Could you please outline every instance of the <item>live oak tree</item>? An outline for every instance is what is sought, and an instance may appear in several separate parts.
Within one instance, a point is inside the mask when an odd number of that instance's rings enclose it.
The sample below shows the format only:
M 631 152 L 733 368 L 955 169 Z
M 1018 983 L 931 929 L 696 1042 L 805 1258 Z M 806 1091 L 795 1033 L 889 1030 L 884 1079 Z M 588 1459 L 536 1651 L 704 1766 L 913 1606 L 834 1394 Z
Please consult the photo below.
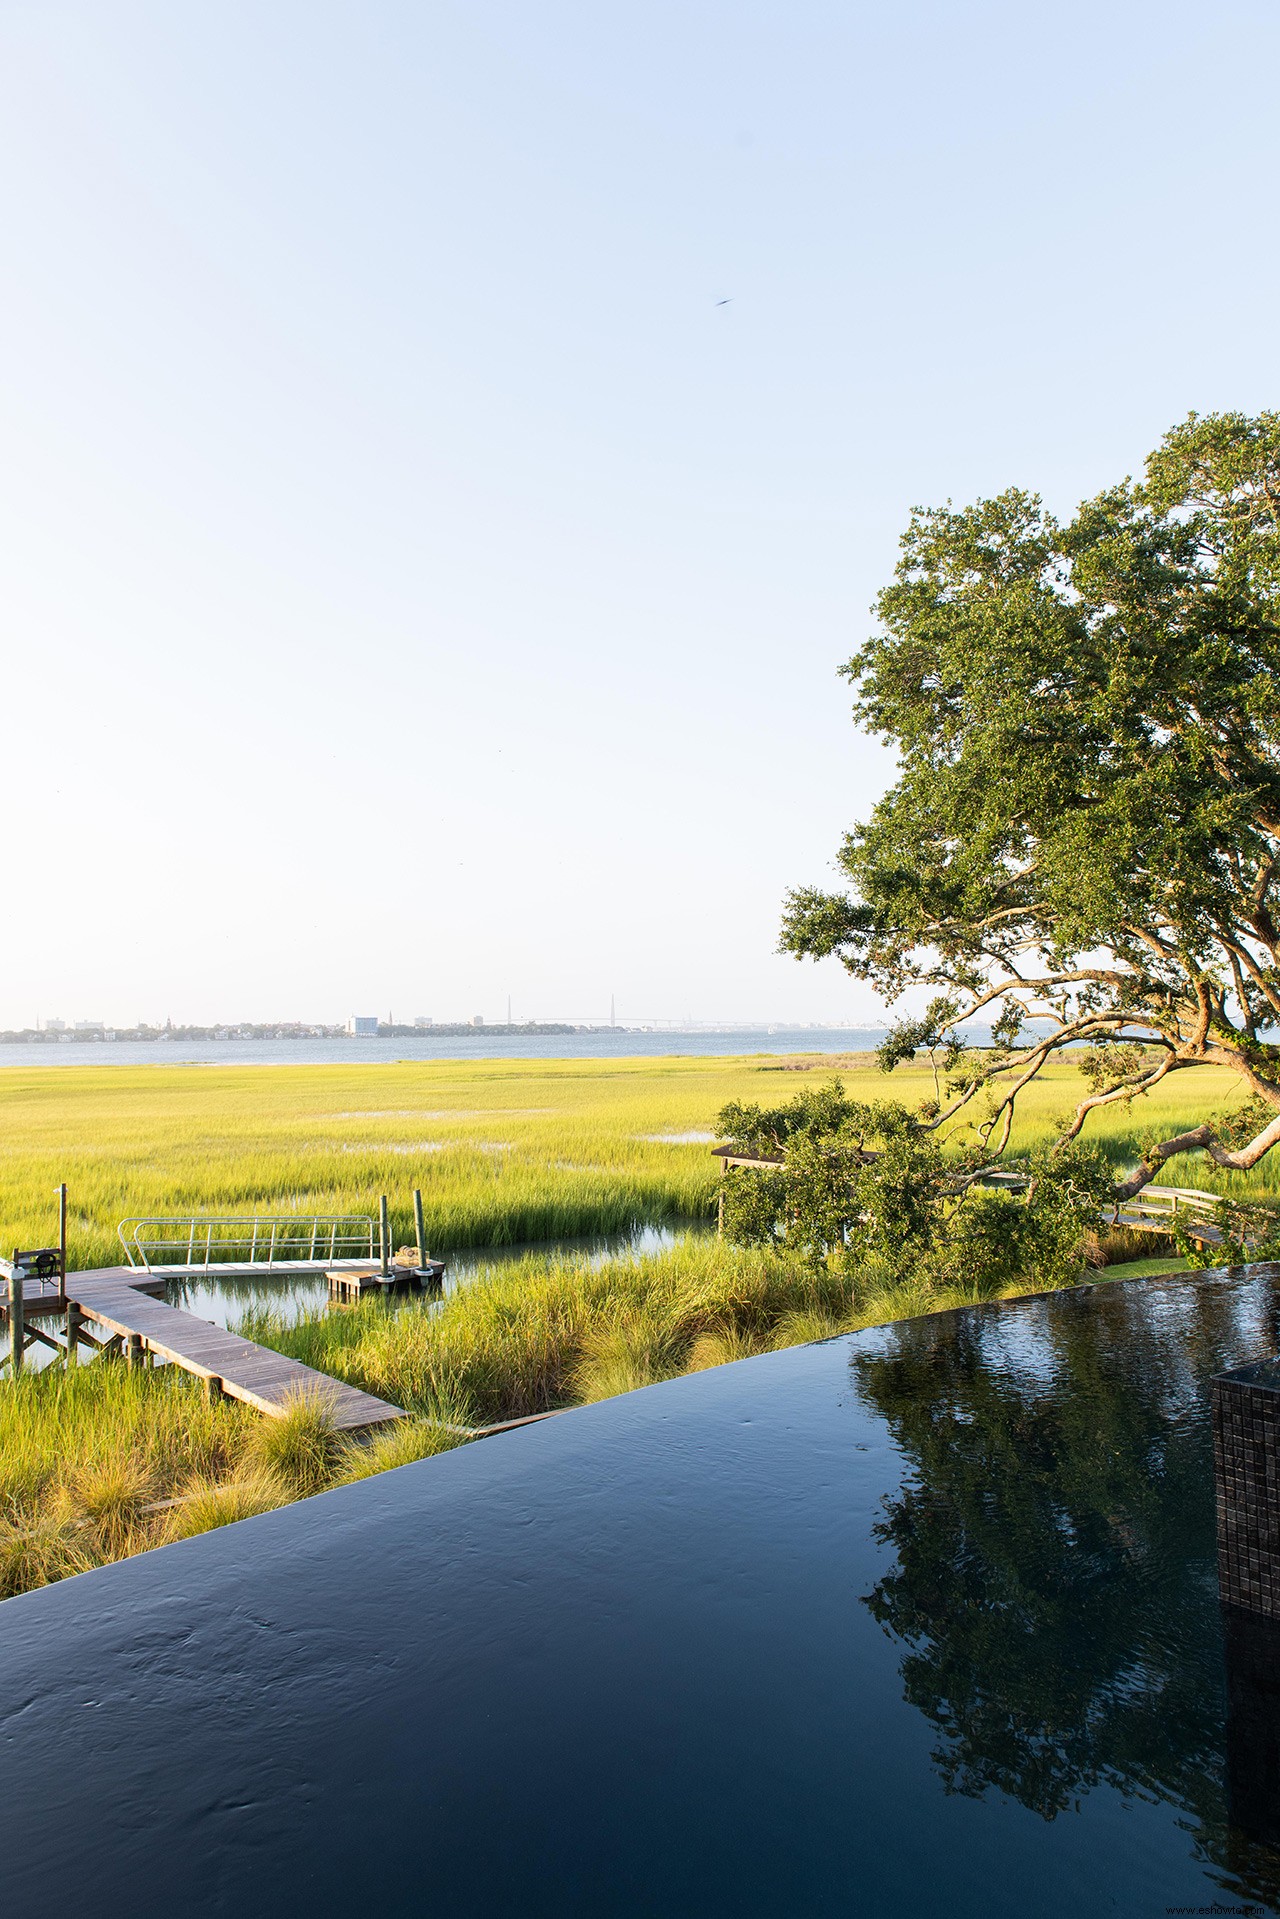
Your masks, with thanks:
M 1193 415 L 1166 435 L 1137 482 L 1126 478 L 1060 524 L 1037 497 L 1015 489 L 968 507 L 916 511 L 905 535 L 895 579 L 876 602 L 881 629 L 842 670 L 856 688 L 855 718 L 898 750 L 898 778 L 868 818 L 846 836 L 839 857 L 848 891 L 797 890 L 788 897 L 782 947 L 798 956 L 833 956 L 892 1002 L 909 989 L 931 994 L 926 1013 L 896 1028 L 881 1055 L 888 1066 L 924 1047 L 941 1048 L 947 1075 L 925 1124 L 945 1134 L 957 1122 L 990 1160 L 1007 1146 L 1018 1096 L 1064 1048 L 1082 1048 L 1087 1088 L 1058 1144 L 1064 1151 L 1099 1109 L 1138 1096 L 1194 1065 L 1230 1067 L 1247 1096 L 1230 1121 L 1206 1111 L 1177 1137 L 1150 1137 L 1116 1195 L 1135 1194 L 1172 1155 L 1200 1149 L 1222 1168 L 1251 1169 L 1280 1139 L 1280 758 L 1280 413 Z M 990 1020 L 995 1047 L 965 1051 L 963 1029 Z

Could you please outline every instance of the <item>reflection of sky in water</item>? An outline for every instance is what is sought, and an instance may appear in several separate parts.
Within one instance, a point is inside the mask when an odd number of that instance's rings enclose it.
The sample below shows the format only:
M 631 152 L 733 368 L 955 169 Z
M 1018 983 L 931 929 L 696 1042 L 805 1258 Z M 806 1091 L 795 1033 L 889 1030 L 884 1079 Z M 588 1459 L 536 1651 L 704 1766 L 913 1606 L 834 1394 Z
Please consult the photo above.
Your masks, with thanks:
M 1203 1387 L 1191 1350 L 1203 1312 L 1203 1299 L 1191 1275 L 1133 1281 L 1115 1297 L 1115 1340 L 1132 1338 L 1135 1325 L 1155 1310 L 1168 1336 L 1167 1346 L 1151 1385 L 1167 1418 L 1199 1413 Z M 1054 1295 L 1038 1299 L 992 1304 L 974 1330 L 974 1345 L 988 1374 L 1034 1397 L 1058 1391 L 1070 1370 L 1071 1352 L 1064 1348 L 1061 1317 L 1054 1309 Z M 1246 1287 L 1221 1300 L 1220 1308 L 1229 1321 L 1233 1336 L 1248 1344 L 1267 1337 L 1272 1319 L 1268 1286 Z

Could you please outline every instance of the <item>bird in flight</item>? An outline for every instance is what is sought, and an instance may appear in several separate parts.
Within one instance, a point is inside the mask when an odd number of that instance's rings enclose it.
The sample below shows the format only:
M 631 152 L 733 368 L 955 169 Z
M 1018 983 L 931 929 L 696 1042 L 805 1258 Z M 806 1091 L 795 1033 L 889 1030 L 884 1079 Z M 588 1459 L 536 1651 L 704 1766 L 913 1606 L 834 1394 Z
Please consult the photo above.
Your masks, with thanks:
M 732 296 L 730 297 L 716 301 L 715 304 L 718 307 L 732 303 Z

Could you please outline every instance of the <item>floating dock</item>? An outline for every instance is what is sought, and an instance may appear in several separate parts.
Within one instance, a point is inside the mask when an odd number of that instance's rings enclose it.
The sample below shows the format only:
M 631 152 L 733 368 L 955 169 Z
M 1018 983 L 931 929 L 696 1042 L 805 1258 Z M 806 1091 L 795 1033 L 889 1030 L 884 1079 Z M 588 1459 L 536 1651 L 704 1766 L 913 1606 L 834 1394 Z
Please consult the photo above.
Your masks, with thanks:
M 441 1287 L 446 1270 L 445 1262 L 428 1260 L 424 1266 L 409 1265 L 397 1259 L 390 1262 L 385 1273 L 380 1265 L 351 1263 L 328 1269 L 327 1276 L 330 1302 L 342 1304 L 358 1303 L 362 1298 L 423 1290 L 435 1291 Z

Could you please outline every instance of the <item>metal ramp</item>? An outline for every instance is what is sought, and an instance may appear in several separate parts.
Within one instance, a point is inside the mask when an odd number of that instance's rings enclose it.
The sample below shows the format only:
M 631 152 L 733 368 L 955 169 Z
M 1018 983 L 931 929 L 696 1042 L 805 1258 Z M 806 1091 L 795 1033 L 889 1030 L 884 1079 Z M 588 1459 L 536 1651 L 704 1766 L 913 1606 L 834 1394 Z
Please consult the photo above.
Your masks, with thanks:
M 233 1217 L 195 1215 L 128 1218 L 116 1228 L 130 1270 L 165 1277 L 194 1277 L 214 1271 L 227 1276 L 252 1276 L 275 1272 L 326 1273 L 341 1266 L 381 1260 L 383 1242 L 379 1222 L 369 1216 L 304 1215 L 292 1214 Z

